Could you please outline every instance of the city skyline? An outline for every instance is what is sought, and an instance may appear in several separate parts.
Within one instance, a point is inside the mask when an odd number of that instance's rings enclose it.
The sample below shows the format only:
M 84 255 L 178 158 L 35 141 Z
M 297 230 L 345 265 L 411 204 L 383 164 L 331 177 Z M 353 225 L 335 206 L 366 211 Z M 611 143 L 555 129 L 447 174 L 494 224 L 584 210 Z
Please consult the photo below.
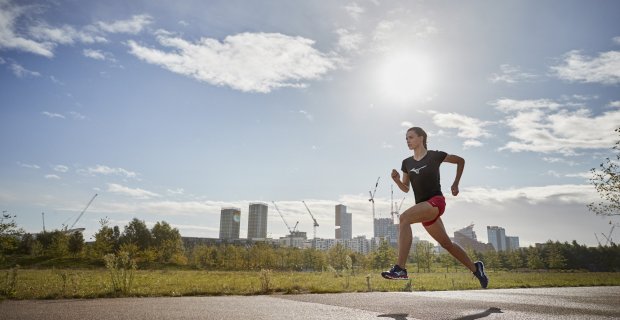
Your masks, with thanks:
M 502 226 L 519 235 L 521 247 L 549 240 L 597 245 L 596 235 L 609 232 L 612 218 L 596 216 L 586 205 L 601 200 L 589 180 L 591 170 L 613 155 L 611 148 L 620 137 L 613 132 L 620 124 L 620 2 L 552 1 L 452 2 L 357 0 L 344 2 L 284 1 L 211 1 L 183 0 L 172 3 L 114 0 L 103 2 L 0 0 L 0 210 L 17 216 L 17 224 L 31 234 L 42 230 L 42 211 L 48 231 L 74 222 L 94 194 L 99 194 L 75 226 L 84 229 L 85 240 L 90 241 L 103 218 L 120 227 L 137 217 L 151 227 L 158 221 L 166 221 L 184 236 L 216 238 L 222 206 L 247 209 L 250 203 L 275 201 L 289 223 L 299 222 L 298 229 L 312 235 L 313 221 L 302 202 L 307 204 L 318 222 L 317 237 L 330 238 L 334 235 L 334 205 L 344 204 L 351 215 L 352 236 L 374 236 L 373 203 L 378 218 L 391 218 L 391 169 L 400 169 L 402 160 L 412 154 L 405 144 L 405 131 L 415 125 L 429 132 L 428 148 L 462 156 L 467 161 L 457 198 L 448 193 L 457 168 L 445 162 L 441 167 L 441 181 L 448 208 L 442 218 L 449 234 L 474 222 L 477 234 L 486 234 L 485 226 Z M 270 208 L 268 236 L 276 238 L 289 233 L 276 211 Z M 394 203 L 403 203 L 401 212 L 414 204 L 413 196 L 394 188 Z M 248 215 L 240 221 L 239 238 L 247 238 Z M 420 225 L 413 226 L 413 236 L 432 241 Z M 367 199 L 380 178 L 373 202 Z

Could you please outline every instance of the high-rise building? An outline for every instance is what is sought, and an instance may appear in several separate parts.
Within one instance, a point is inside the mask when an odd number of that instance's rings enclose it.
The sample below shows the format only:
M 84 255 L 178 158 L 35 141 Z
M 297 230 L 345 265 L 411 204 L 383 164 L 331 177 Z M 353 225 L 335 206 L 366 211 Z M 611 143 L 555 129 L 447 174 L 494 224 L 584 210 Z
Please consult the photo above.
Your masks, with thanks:
M 505 251 L 507 248 L 506 244 L 506 240 L 505 229 L 501 227 L 495 226 L 487 226 L 488 243 L 492 244 L 496 251 Z
M 455 231 L 455 238 L 457 233 L 458 233 L 470 239 L 475 240 L 477 241 L 477 237 L 475 231 L 473 230 L 474 224 L 472 224 L 464 228 Z
M 230 207 L 221 209 L 220 226 L 219 239 L 239 239 L 240 225 L 241 212 L 239 208 Z
M 512 251 L 520 248 L 519 240 L 519 237 L 515 236 L 506 236 L 507 249 L 508 251 Z
M 335 206 L 335 224 L 336 228 L 335 233 L 335 239 L 352 239 L 352 214 L 347 212 L 346 206 L 340 204 Z
M 464 228 L 458 230 L 454 232 L 454 238 L 452 238 L 453 242 L 456 243 L 465 249 L 470 249 L 474 250 L 478 252 L 486 252 L 490 250 L 495 250 L 493 246 L 489 244 L 482 243 L 478 241 L 475 231 L 473 230 L 474 224 L 472 224 Z
M 248 227 L 247 238 L 251 240 L 254 239 L 265 239 L 267 235 L 267 225 L 268 209 L 268 205 L 264 203 L 249 203 L 248 223 Z
M 374 237 L 379 238 L 389 238 L 390 243 L 393 244 L 397 243 L 399 235 L 399 225 L 393 223 L 393 218 L 379 218 L 374 220 L 374 233 L 375 233 Z

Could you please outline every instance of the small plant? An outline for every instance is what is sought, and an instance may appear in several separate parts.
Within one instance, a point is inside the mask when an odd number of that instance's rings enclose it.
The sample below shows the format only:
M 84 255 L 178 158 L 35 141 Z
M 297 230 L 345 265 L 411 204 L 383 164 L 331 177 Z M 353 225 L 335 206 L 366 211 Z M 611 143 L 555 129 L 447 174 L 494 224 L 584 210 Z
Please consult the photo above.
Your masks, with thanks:
M 259 276 L 260 277 L 261 287 L 261 292 L 265 293 L 269 292 L 271 288 L 270 287 L 272 271 L 267 269 L 262 269 Z
M 112 282 L 113 292 L 120 293 L 126 295 L 130 293 L 134 277 L 134 273 L 137 268 L 135 260 L 130 258 L 128 253 L 122 250 L 118 255 L 108 254 L 104 256 L 106 267 L 110 273 Z
M 368 292 L 372 292 L 373 290 L 372 291 L 371 280 L 371 274 L 367 274 L 369 275 L 366 275 L 366 281 Z
M 18 279 L 18 275 L 19 265 L 14 266 L 16 267 L 7 270 L 4 283 L 2 287 L 1 289 L 0 287 L 0 295 L 7 297 L 14 297 L 16 293 Z

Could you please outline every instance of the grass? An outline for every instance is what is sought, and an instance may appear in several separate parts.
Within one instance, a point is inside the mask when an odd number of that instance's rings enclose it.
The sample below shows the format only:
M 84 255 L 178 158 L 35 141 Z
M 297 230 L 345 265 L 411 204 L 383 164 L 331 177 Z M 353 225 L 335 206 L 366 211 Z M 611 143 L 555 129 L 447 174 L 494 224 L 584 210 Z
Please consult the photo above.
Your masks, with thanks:
M 389 281 L 381 278 L 378 271 L 361 272 L 353 276 L 337 276 L 331 272 L 232 272 L 185 270 L 136 270 L 130 292 L 124 294 L 113 289 L 110 272 L 104 269 L 20 269 L 10 298 L 15 299 L 97 298 L 104 297 L 131 296 L 141 297 L 152 296 L 241 295 L 274 294 L 323 293 L 358 292 L 378 291 L 383 292 L 405 290 L 408 281 Z M 620 285 L 620 273 L 562 272 L 511 272 L 500 271 L 488 273 L 490 280 L 489 288 L 513 288 Z M 432 273 L 412 273 L 412 291 L 479 289 L 479 282 L 468 272 L 459 272 L 445 273 L 436 272 Z M 0 271 L 0 287 L 6 284 L 2 282 L 10 270 Z

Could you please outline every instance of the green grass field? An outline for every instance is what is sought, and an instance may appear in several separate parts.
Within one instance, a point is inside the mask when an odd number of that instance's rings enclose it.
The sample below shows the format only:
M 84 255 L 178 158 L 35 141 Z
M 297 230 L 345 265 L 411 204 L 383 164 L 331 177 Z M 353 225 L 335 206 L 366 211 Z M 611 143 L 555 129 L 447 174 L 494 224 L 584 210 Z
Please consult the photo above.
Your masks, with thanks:
M 468 272 L 444 273 L 412 273 L 411 288 L 407 287 L 408 281 L 388 281 L 380 277 L 379 272 L 361 272 L 352 276 L 338 276 L 332 272 L 232 272 L 181 270 L 136 270 L 130 291 L 122 293 L 113 289 L 110 272 L 104 269 L 88 270 L 20 269 L 9 286 L 11 275 L 9 270 L 0 271 L 0 292 L 4 293 L 4 298 L 21 299 L 92 298 L 126 296 L 180 296 L 203 295 L 245 295 L 268 294 L 325 293 L 384 291 L 412 291 L 480 289 L 477 280 Z M 560 272 L 499 272 L 488 272 L 490 279 L 489 288 L 521 288 L 540 287 L 620 285 L 620 273 Z

